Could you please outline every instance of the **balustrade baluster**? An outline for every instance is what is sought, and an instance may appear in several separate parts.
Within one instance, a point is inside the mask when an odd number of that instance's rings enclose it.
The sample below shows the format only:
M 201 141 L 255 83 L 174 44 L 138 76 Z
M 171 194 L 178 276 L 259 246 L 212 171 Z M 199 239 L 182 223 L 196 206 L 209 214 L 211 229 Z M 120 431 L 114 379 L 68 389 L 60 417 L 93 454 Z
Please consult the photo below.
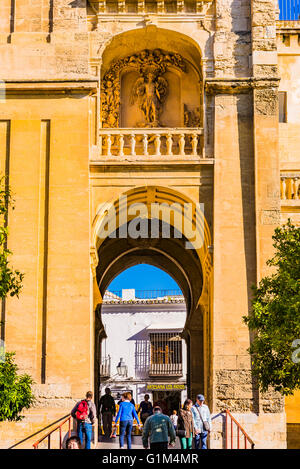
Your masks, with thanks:
M 192 156 L 197 156 L 198 137 L 196 133 L 195 132 L 192 136 Z
M 111 156 L 111 147 L 112 145 L 111 136 L 109 133 L 106 138 L 107 138 L 107 156 Z
M 281 184 L 282 192 L 281 196 L 282 200 L 285 200 L 286 198 L 286 179 L 285 177 L 281 177 Z
M 126 9 L 125 0 L 118 0 L 118 13 L 125 13 L 126 11 Z
M 119 156 L 124 156 L 124 136 L 122 133 L 119 137 Z
M 183 13 L 184 11 L 184 0 L 177 0 L 177 13 Z
M 144 156 L 148 156 L 148 138 L 147 134 L 144 134 L 143 137 L 143 150 Z
M 138 0 L 138 13 L 143 14 L 145 13 L 145 1 L 143 0 Z
M 291 177 L 288 177 L 286 181 L 286 198 L 289 200 L 293 199 L 292 198 L 293 187 L 291 186 L 293 186 L 292 179 Z
M 161 142 L 160 136 L 158 133 L 155 137 L 154 145 L 155 147 L 155 156 L 160 156 L 161 154 L 160 150 Z
M 172 155 L 173 155 L 172 151 L 172 147 L 173 143 L 172 135 L 169 133 L 168 135 L 167 133 L 166 146 L 166 154 L 171 156 Z
M 300 178 L 296 177 L 294 179 L 294 199 L 297 200 L 299 199 L 299 179 Z
M 133 134 L 131 134 L 131 155 L 134 156 L 136 155 L 135 149 L 136 143 L 135 135 Z
M 157 13 L 164 13 L 165 11 L 165 4 L 164 0 L 158 0 L 157 3 Z
M 185 146 L 185 136 L 184 134 L 180 134 L 179 141 L 179 155 L 184 156 L 185 156 L 185 150 L 184 152 Z
M 103 0 L 99 2 L 99 6 L 98 9 L 99 13 L 106 13 L 106 0 Z
M 202 13 L 203 5 L 204 4 L 203 0 L 199 1 L 196 1 L 196 13 Z

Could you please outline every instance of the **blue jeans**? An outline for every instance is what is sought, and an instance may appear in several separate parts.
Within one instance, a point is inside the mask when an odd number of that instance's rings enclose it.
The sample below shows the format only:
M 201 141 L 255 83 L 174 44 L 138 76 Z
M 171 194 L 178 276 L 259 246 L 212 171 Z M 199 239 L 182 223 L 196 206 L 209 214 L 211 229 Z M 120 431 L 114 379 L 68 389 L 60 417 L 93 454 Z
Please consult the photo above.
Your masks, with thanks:
M 77 431 L 81 444 L 82 449 L 83 447 L 83 434 L 85 434 L 85 449 L 91 449 L 92 429 L 92 424 L 90 423 L 88 423 L 77 421 Z
M 207 445 L 206 441 L 207 441 L 208 432 L 206 430 L 205 432 L 198 434 L 195 437 L 195 449 L 202 449 L 207 449 Z M 201 448 L 200 447 L 200 440 L 201 442 Z
M 127 448 L 130 449 L 131 449 L 131 434 L 133 426 L 133 420 L 123 420 L 125 421 L 120 421 L 120 436 L 119 438 L 120 448 L 124 447 L 124 438 L 126 432 L 127 440 Z

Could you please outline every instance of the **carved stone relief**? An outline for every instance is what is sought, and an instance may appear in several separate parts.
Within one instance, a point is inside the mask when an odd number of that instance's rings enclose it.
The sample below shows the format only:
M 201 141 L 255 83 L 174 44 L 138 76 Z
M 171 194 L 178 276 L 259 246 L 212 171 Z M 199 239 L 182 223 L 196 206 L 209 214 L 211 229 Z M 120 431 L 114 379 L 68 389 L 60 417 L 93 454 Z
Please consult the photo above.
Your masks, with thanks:
M 201 120 L 200 107 L 196 107 L 192 110 L 188 105 L 184 104 L 184 123 L 185 127 L 192 127 L 196 128 L 201 126 Z
M 158 127 L 161 125 L 159 119 L 162 109 L 167 97 L 169 87 L 167 79 L 163 76 L 170 68 L 174 68 L 182 72 L 186 72 L 186 66 L 182 57 L 178 54 L 166 53 L 159 49 L 155 49 L 154 51 L 144 50 L 137 54 L 131 55 L 113 62 L 111 66 L 104 76 L 102 81 L 101 92 L 102 118 L 102 126 L 112 128 L 120 126 L 120 105 L 121 83 L 121 75 L 127 71 L 135 71 L 139 75 L 132 87 L 130 100 L 131 104 L 137 104 L 143 116 L 143 122 L 136 122 L 137 127 Z

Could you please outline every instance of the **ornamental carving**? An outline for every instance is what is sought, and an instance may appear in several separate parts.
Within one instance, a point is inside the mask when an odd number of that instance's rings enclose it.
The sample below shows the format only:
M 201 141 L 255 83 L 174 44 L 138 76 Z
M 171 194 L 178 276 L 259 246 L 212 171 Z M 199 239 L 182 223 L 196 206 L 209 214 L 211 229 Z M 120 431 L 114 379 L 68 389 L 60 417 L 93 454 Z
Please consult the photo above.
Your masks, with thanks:
M 133 86 L 131 91 L 130 102 L 132 104 L 136 103 L 141 111 L 145 122 L 137 123 L 138 127 L 158 127 L 161 125 L 159 119 L 163 106 L 168 94 L 169 87 L 166 78 L 162 76 L 170 67 L 186 73 L 186 66 L 183 59 L 180 54 L 166 53 L 159 49 L 155 49 L 154 51 L 144 50 L 137 54 L 131 55 L 113 62 L 110 68 L 105 74 L 102 81 L 101 92 L 102 116 L 102 127 L 115 128 L 120 126 L 120 113 L 121 73 L 128 71 L 136 71 L 139 75 Z

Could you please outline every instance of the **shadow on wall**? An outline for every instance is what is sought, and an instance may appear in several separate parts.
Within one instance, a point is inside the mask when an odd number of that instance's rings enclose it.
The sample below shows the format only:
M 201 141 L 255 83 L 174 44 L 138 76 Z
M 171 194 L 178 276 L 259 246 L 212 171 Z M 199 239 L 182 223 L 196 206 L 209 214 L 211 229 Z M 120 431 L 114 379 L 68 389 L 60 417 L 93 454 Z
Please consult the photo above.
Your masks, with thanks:
M 226 418 L 224 414 L 225 413 L 219 413 L 211 417 L 212 423 L 212 428 L 214 431 L 214 425 L 216 425 L 218 426 L 218 430 L 221 431 L 222 441 L 222 449 L 225 449 L 226 447 Z M 221 422 L 221 427 L 219 430 L 219 426 Z M 215 420 L 218 419 L 217 421 Z
M 130 341 L 135 341 L 135 374 L 136 378 L 140 378 L 142 379 L 148 377 L 149 370 L 150 366 L 150 348 L 149 333 L 146 327 L 126 340 Z

